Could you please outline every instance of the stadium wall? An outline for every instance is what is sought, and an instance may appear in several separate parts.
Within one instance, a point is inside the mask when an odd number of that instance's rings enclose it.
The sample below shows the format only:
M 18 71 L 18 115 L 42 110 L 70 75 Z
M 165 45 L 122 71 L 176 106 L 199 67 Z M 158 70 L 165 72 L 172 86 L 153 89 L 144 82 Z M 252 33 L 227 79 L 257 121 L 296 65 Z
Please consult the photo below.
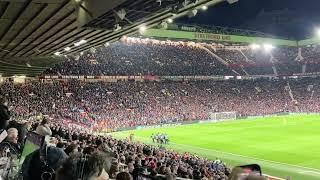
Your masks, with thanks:
M 174 30 L 154 29 L 150 29 L 142 33 L 142 35 L 150 37 L 167 38 L 179 39 L 200 40 L 204 40 L 220 42 L 224 42 L 245 43 L 269 43 L 274 45 L 285 46 L 291 46 L 295 47 L 299 45 L 298 44 L 297 41 L 291 40 L 275 39 L 271 38 L 257 37 L 253 37 L 234 35 L 228 35 L 209 33 L 198 32 L 180 31 Z
M 294 40 L 288 40 L 276 38 L 272 38 L 252 36 L 234 35 L 218 34 L 207 32 L 199 32 L 196 28 L 188 27 L 189 29 L 186 31 L 181 30 L 155 29 L 150 29 L 144 32 L 142 35 L 150 37 L 167 38 L 178 39 L 201 40 L 206 40 L 219 42 L 223 42 L 246 43 L 269 43 L 274 45 L 285 46 L 290 46 L 294 47 L 301 46 L 311 45 L 320 43 L 320 38 L 316 37 L 298 41 Z
M 320 38 L 314 37 L 316 38 L 305 39 L 307 40 L 302 40 L 298 41 L 298 45 L 301 46 L 303 46 L 315 44 L 319 44 L 320 42 Z

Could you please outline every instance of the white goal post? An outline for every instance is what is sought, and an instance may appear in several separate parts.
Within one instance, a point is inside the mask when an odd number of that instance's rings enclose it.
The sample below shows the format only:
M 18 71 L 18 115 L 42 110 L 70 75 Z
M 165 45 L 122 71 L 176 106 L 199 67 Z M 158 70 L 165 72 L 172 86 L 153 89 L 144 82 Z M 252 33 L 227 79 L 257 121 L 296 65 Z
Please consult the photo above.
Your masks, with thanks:
M 235 120 L 237 116 L 236 117 L 236 113 L 235 111 L 233 112 L 211 112 L 209 115 L 210 119 L 208 120 L 215 122 L 223 121 L 228 120 Z

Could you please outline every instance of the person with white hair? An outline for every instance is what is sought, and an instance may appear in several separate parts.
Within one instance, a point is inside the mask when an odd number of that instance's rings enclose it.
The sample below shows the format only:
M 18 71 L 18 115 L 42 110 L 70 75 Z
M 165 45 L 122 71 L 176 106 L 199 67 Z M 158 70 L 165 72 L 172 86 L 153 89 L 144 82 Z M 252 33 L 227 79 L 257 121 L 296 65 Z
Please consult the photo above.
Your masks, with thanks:
M 8 156 L 8 154 L 13 155 L 19 156 L 21 152 L 20 151 L 20 145 L 18 143 L 18 130 L 15 128 L 10 128 L 7 130 L 7 134 L 8 134 L 6 138 L 3 142 L 0 143 L 0 152 L 2 156 Z

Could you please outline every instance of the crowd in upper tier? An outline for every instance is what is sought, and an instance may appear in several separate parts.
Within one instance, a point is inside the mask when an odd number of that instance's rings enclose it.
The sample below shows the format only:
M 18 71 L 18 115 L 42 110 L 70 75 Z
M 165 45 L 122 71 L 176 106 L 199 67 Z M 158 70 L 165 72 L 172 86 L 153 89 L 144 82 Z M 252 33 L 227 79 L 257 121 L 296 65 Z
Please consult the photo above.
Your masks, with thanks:
M 0 86 L 0 93 L 5 95 L 9 100 L 9 107 L 14 111 L 13 116 L 22 119 L 27 119 L 32 116 L 36 116 L 40 113 L 47 115 L 55 119 L 64 120 L 67 122 L 72 121 L 90 126 L 106 127 L 112 130 L 129 127 L 159 124 L 164 123 L 199 120 L 205 120 L 210 118 L 210 112 L 221 112 L 236 111 L 238 116 L 261 115 L 290 111 L 316 112 L 320 110 L 319 97 L 320 99 L 320 81 L 317 79 L 302 79 L 298 81 L 294 80 L 287 81 L 283 80 L 238 80 L 216 81 L 176 82 L 119 82 L 115 83 L 95 82 L 91 83 L 78 81 L 42 83 L 38 82 L 31 82 L 24 84 L 14 84 L 10 82 L 6 82 Z
M 293 47 L 279 46 L 267 51 L 263 48 L 257 49 L 253 49 L 248 46 L 239 46 L 235 47 L 215 45 L 202 43 L 163 41 L 134 38 L 128 38 L 119 42 L 113 43 L 106 47 L 101 47 L 94 51 L 85 53 L 80 56 L 75 57 L 56 65 L 44 73 L 44 75 L 52 74 L 71 75 L 155 75 L 161 76 L 166 75 L 178 76 L 191 75 L 255 75 L 276 74 L 291 75 L 295 73 L 310 73 L 319 71 L 319 65 L 320 49 L 316 46 Z M 306 65 L 305 69 L 302 65 Z

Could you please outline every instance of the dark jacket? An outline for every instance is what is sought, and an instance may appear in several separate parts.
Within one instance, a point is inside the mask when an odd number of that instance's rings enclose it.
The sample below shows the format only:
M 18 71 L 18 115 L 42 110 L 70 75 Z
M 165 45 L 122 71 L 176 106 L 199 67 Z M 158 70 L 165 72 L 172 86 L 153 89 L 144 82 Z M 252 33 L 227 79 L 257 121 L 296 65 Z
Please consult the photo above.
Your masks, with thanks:
M 25 124 L 21 124 L 15 121 L 10 121 L 10 122 L 6 129 L 8 130 L 10 128 L 16 128 L 18 131 L 18 142 L 22 145 L 24 145 L 24 141 L 27 135 L 28 131 L 28 130 Z
M 7 149 L 10 150 L 9 155 L 9 156 L 14 155 L 18 156 L 16 157 L 20 156 L 20 152 L 21 153 L 19 144 L 15 144 L 6 140 L 4 140 L 4 141 L 0 143 L 0 150 L 1 154 L 5 154 Z
M 9 120 L 10 118 L 10 110 L 9 112 L 8 107 L 2 104 L 0 104 L 0 120 Z
M 37 150 L 27 156 L 24 161 L 21 168 L 22 172 L 23 179 L 26 180 L 41 180 L 41 174 L 43 174 L 49 168 L 45 168 L 43 160 L 40 160 L 40 150 Z M 42 157 L 45 157 L 42 159 L 46 159 L 47 165 L 48 165 L 50 169 L 57 170 L 67 158 L 68 157 L 65 152 L 61 149 L 56 147 L 48 146 L 47 149 L 46 154 L 45 151 L 41 151 Z
M 7 125 L 7 123 L 10 118 L 10 110 L 9 112 L 8 107 L 2 104 L 0 104 L 0 130 L 5 129 L 5 128 Z

